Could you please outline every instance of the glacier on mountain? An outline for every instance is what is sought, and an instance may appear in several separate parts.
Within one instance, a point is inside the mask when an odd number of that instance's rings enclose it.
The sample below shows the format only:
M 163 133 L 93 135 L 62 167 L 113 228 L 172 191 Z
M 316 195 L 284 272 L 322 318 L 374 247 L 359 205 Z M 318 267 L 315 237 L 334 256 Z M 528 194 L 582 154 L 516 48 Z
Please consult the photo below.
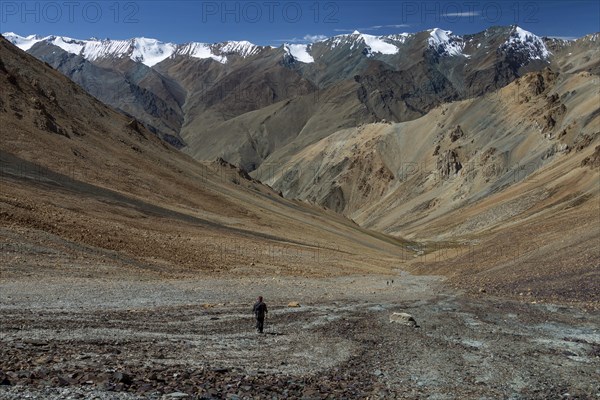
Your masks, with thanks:
M 302 44 L 285 44 L 284 47 L 285 52 L 290 55 L 296 60 L 305 63 L 314 63 L 314 58 L 308 53 L 308 49 L 310 45 Z

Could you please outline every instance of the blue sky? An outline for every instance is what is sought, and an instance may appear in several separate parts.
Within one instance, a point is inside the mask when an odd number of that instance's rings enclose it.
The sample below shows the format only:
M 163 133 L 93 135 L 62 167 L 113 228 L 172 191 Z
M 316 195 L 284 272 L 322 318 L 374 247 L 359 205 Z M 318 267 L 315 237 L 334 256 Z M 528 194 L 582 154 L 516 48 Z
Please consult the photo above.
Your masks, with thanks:
M 73 0 L 43 1 L 1 0 L 0 5 L 0 32 L 11 31 L 20 34 L 60 35 L 83 39 L 91 37 L 121 39 L 143 36 L 178 43 L 193 41 L 212 42 L 244 39 L 260 45 L 277 45 L 283 42 L 310 42 L 322 37 L 351 32 L 355 30 L 375 35 L 405 32 L 416 32 L 435 27 L 451 30 L 458 34 L 475 33 L 494 25 L 507 25 L 516 24 L 539 35 L 573 38 L 600 31 L 600 2 L 583 0 L 561 1 L 480 1 L 476 0 L 454 1 L 381 1 L 377 0 L 337 1 L 318 0 L 296 1 L 276 0 L 254 1 L 151 1 L 91 1 Z

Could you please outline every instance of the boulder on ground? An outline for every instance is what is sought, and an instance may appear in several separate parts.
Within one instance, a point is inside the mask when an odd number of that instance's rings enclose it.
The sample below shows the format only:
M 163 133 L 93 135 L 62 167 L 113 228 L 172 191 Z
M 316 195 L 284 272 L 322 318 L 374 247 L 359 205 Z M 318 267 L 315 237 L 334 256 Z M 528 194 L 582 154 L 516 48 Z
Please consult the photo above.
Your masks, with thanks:
M 416 321 L 413 316 L 407 313 L 398 312 L 394 312 L 390 317 L 390 322 L 400 323 L 401 324 L 414 327 L 418 327 Z
M 176 392 L 168 394 L 167 394 L 163 396 L 164 398 L 173 399 L 181 399 L 189 397 L 189 395 L 185 393 L 181 392 Z

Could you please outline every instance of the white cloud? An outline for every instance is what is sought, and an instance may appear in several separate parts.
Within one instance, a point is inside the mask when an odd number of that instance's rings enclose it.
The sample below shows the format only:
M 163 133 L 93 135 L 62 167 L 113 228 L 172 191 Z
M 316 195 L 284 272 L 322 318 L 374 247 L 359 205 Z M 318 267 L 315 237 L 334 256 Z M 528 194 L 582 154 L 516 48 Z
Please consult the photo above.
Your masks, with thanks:
M 305 44 L 312 43 L 324 40 L 328 38 L 326 35 L 316 34 L 317 35 L 307 34 L 304 37 L 300 38 L 296 37 L 284 39 L 279 39 L 273 40 L 277 42 L 292 43 L 301 43 Z
M 410 27 L 410 25 L 408 24 L 393 24 L 389 25 L 385 25 L 382 27 L 389 28 L 401 28 Z
M 403 28 L 410 27 L 410 25 L 408 24 L 388 24 L 386 25 L 373 25 L 368 27 L 364 27 L 355 29 L 334 29 L 334 31 L 339 32 L 353 32 L 357 30 L 361 32 L 378 30 L 386 28 Z
M 297 43 L 303 41 L 303 40 L 296 37 L 293 38 L 279 39 L 274 39 L 275 42 L 294 43 Z
M 306 41 L 311 43 L 324 40 L 328 38 L 326 37 L 328 36 L 319 34 L 315 35 L 312 35 L 308 34 L 303 37 L 303 39 Z
M 480 11 L 467 11 L 465 12 L 454 12 L 442 14 L 442 16 L 447 17 L 471 17 L 478 16 L 481 14 Z

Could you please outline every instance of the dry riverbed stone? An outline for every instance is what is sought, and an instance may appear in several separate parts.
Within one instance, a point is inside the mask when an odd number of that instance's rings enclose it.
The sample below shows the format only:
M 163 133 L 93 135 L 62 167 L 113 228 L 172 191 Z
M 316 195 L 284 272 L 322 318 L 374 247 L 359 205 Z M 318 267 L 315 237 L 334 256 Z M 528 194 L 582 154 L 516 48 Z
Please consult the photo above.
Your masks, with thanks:
M 391 314 L 389 320 L 393 323 L 398 323 L 404 325 L 413 327 L 417 327 L 418 326 L 416 321 L 413 316 L 407 313 L 399 312 L 393 312 L 395 313 Z

